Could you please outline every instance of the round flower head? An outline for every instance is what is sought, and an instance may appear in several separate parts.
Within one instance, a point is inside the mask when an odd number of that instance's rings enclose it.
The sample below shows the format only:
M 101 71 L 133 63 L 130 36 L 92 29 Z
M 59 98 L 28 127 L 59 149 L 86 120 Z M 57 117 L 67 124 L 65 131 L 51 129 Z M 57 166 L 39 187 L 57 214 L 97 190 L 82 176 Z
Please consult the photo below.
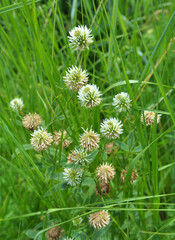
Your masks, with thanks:
M 66 72 L 66 76 L 64 78 L 63 76 L 64 80 L 64 81 L 67 87 L 69 87 L 71 90 L 76 91 L 77 91 L 85 85 L 88 81 L 88 75 L 86 71 L 87 70 L 82 70 L 82 68 L 80 67 L 74 66 L 76 67 L 72 66 L 72 68 L 68 68 Z
M 100 229 L 105 227 L 105 226 L 109 224 L 110 220 L 110 215 L 109 217 L 108 211 L 102 210 L 104 211 L 95 212 L 97 213 L 90 214 L 89 219 L 90 224 L 95 228 L 96 228 Z
M 74 226 L 79 226 L 82 222 L 83 221 L 82 217 L 79 217 L 77 218 L 72 221 Z M 79 215 L 78 214 L 78 216 L 79 216 Z
M 113 99 L 113 106 L 115 106 L 115 109 L 119 112 L 124 112 L 130 109 L 131 103 L 130 103 L 131 101 L 129 96 L 128 93 L 122 92 L 116 95 L 115 96 Z
M 131 184 L 135 181 L 138 176 L 138 174 L 135 168 L 132 173 L 130 182 Z M 123 181 L 124 184 L 125 180 L 127 174 L 127 170 L 125 169 L 123 169 L 120 176 L 122 181 Z
M 123 126 L 119 120 L 115 118 L 111 118 L 109 119 L 105 119 L 101 124 L 101 129 L 100 129 L 102 136 L 103 134 L 106 138 L 110 139 L 113 139 L 118 138 L 121 133 L 122 135 L 123 131 L 122 126 Z
M 48 230 L 47 233 L 47 238 L 50 240 L 57 240 L 61 238 L 63 231 L 59 226 L 58 227 L 54 227 Z
M 101 100 L 100 95 L 101 97 L 101 93 L 96 85 L 92 85 L 88 84 L 87 85 L 82 87 L 79 91 L 78 93 L 78 97 L 81 103 L 81 105 L 87 108 L 91 108 L 96 106 L 100 104 Z
M 108 184 L 110 181 L 111 180 L 114 178 L 116 173 L 114 168 L 110 163 L 110 166 L 107 162 L 106 164 L 103 164 L 99 166 L 96 170 L 96 176 L 100 183 L 103 183 Z
M 76 27 L 69 32 L 70 36 L 68 36 L 68 37 L 70 44 L 71 47 L 81 51 L 85 50 L 86 48 L 89 49 L 89 45 L 93 42 L 93 36 L 91 34 L 91 30 L 86 27 L 88 26 L 79 26 L 77 27 Z
M 60 130 L 57 132 L 55 130 L 54 135 L 54 141 L 56 142 L 54 142 L 57 147 L 61 142 L 62 140 L 62 148 L 66 148 L 70 145 L 71 141 L 66 139 L 66 134 L 68 133 L 64 130 L 62 133 Z
M 155 124 L 154 123 L 155 116 L 156 116 L 155 112 L 149 111 L 144 111 L 144 119 L 143 117 L 143 113 L 141 116 L 141 121 L 143 124 L 145 119 L 145 122 L 146 126 L 151 125 Z M 160 122 L 161 114 L 157 114 L 157 123 L 159 123 Z
M 36 129 L 41 125 L 42 121 L 42 119 L 40 115 L 35 113 L 33 114 L 30 113 L 28 114 L 23 118 L 22 123 L 25 128 L 32 131 L 35 129 Z
M 10 106 L 13 111 L 21 111 L 24 106 L 22 99 L 18 98 L 13 99 L 10 103 Z
M 82 178 L 82 174 L 80 170 L 78 169 L 65 168 L 63 173 L 64 177 L 63 178 L 67 181 L 69 185 L 74 186 L 75 186 L 81 183 Z
M 33 131 L 35 132 L 31 134 L 32 138 L 30 140 L 31 144 L 34 148 L 35 151 L 39 151 L 48 149 L 48 148 L 51 144 L 53 140 L 53 139 L 52 135 L 42 128 Z
M 110 192 L 110 188 L 109 184 L 101 183 L 99 184 L 100 190 L 99 189 L 96 185 L 95 187 L 95 191 L 96 195 L 101 196 L 101 194 L 105 196 Z
M 81 165 L 87 162 L 88 162 L 88 158 L 87 160 L 88 155 L 86 150 L 81 148 L 80 149 L 76 149 L 71 152 L 68 157 L 68 163 L 74 162 L 75 164 L 79 164 Z
M 90 129 L 88 132 L 88 130 L 84 130 L 84 132 L 80 137 L 80 142 L 82 147 L 89 151 L 91 151 L 98 148 L 99 146 L 98 144 L 100 140 L 99 136 L 100 135 L 94 132 L 94 131 Z

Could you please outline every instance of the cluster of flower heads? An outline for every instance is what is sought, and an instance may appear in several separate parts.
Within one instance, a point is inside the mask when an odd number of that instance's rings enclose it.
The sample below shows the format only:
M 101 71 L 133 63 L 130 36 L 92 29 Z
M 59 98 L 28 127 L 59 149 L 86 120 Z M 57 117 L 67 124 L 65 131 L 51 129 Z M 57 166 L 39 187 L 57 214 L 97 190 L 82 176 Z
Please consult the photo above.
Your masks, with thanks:
M 72 151 L 68 154 L 67 161 L 68 164 L 72 163 L 76 164 L 73 166 L 79 166 L 82 168 L 81 169 L 79 169 L 65 168 L 63 173 L 64 177 L 64 178 L 68 183 L 69 185 L 74 186 L 75 186 L 81 183 L 82 173 L 82 169 L 84 166 L 88 164 L 89 160 L 88 157 L 90 152 L 96 149 L 98 149 L 100 140 L 100 135 L 91 129 L 89 131 L 88 129 L 84 130 L 83 128 L 84 133 L 80 135 L 80 140 L 79 138 L 80 144 L 80 146 L 79 147 L 75 147 L 75 149 L 71 150 Z
M 64 129 L 63 133 L 60 129 L 57 133 L 57 131 L 54 132 L 54 136 L 52 136 L 52 134 L 47 132 L 45 128 L 40 127 L 31 134 L 32 138 L 30 140 L 31 144 L 34 148 L 34 150 L 39 151 L 47 150 L 51 145 L 52 142 L 54 141 L 55 146 L 59 146 L 61 143 L 63 149 L 64 148 L 68 148 L 72 141 L 71 141 L 69 137 L 67 137 L 67 133 Z
M 83 134 L 81 134 L 79 139 L 80 145 L 74 149 L 68 154 L 67 161 L 68 164 L 73 163 L 75 168 L 64 168 L 63 177 L 71 187 L 79 185 L 82 181 L 83 171 L 83 167 L 87 165 L 89 161 L 88 159 L 89 153 L 99 148 L 100 140 L 100 135 L 91 129 L 83 130 Z M 81 66 L 73 66 L 68 68 L 63 78 L 66 85 L 72 91 L 77 92 L 80 105 L 86 108 L 92 108 L 100 105 L 102 98 L 101 99 L 102 94 L 98 87 L 93 84 L 88 84 L 89 79 L 87 71 L 82 69 Z M 61 146 L 63 148 L 68 148 L 72 141 L 67 135 L 67 131 L 55 131 L 53 135 L 41 126 L 42 124 L 42 119 L 40 115 L 36 113 L 30 113 L 23 117 L 22 123 L 24 127 L 32 132 L 30 142 L 36 152 L 46 150 L 51 146 L 52 142 L 54 142 L 55 146 Z M 96 168 L 96 177 L 98 180 L 98 186 L 95 187 L 95 191 L 98 196 L 106 196 L 110 191 L 110 181 L 114 179 L 116 172 L 112 164 L 104 163 Z M 93 41 L 93 37 L 90 30 L 85 26 L 77 26 L 69 32 L 70 36 L 68 37 L 71 47 L 77 50 L 83 51 L 89 48 L 89 46 Z M 108 139 L 118 139 L 123 132 L 123 125 L 120 120 L 114 117 L 108 119 L 104 119 L 100 126 L 100 134 Z M 117 113 L 129 111 L 131 107 L 131 100 L 127 92 L 121 92 L 114 96 L 112 104 L 114 107 Z M 89 215 L 89 222 L 92 227 L 99 229 L 103 228 L 110 223 L 110 216 L 108 211 L 102 210 L 103 211 L 96 212 Z M 153 125 L 156 117 L 159 124 L 161 115 L 150 111 L 145 111 L 141 116 L 141 123 L 148 125 Z M 50 240 L 56 240 L 61 238 L 63 232 L 60 227 L 53 227 L 47 231 L 47 238 Z M 13 111 L 20 112 L 24 106 L 22 99 L 16 98 L 10 102 L 10 106 Z M 132 173 L 130 183 L 133 183 L 138 176 L 138 172 L 134 169 Z M 74 226 L 79 226 L 82 221 L 82 217 L 78 217 L 72 221 Z M 125 182 L 127 170 L 123 169 L 120 176 L 123 182 Z M 72 238 L 66 237 L 67 240 L 72 240 Z M 112 150 L 108 150 L 108 155 L 110 154 Z M 113 143 L 107 144 L 113 147 Z
M 92 108 L 100 104 L 101 102 L 101 93 L 96 85 L 87 84 L 88 82 L 88 74 L 86 70 L 82 70 L 81 66 L 73 66 L 68 68 L 63 78 L 66 85 L 69 89 L 74 91 L 78 91 L 78 98 L 82 106 L 86 108 Z M 90 44 L 93 43 L 93 37 L 91 34 L 91 30 L 86 27 L 88 26 L 78 26 L 71 30 L 68 37 L 70 44 L 71 47 L 76 49 L 77 50 L 83 51 L 86 49 L 88 49 Z

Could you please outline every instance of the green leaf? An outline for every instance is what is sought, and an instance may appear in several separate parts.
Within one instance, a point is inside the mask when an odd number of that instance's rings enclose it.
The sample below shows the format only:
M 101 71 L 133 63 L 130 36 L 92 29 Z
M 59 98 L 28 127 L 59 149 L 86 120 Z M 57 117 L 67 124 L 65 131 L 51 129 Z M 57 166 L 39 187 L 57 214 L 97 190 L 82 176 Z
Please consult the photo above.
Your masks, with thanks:
M 140 146 L 136 146 L 133 150 L 133 152 L 137 153 L 138 152 L 142 151 L 142 147 Z
M 129 136 L 127 140 L 127 144 L 129 149 L 132 149 L 135 143 L 135 140 L 133 132 L 130 132 Z
M 86 178 L 83 179 L 82 185 L 87 186 L 92 186 L 90 185 L 94 184 L 94 180 L 91 178 L 86 177 Z
M 93 152 L 89 154 L 88 159 L 89 163 L 90 163 L 94 160 L 97 155 L 99 151 L 97 150 L 93 151 Z
M 30 238 L 33 239 L 34 239 L 36 235 L 39 231 L 32 229 L 27 229 L 29 230 L 25 231 L 25 235 Z
M 114 143 L 123 150 L 125 151 L 129 151 L 129 149 L 127 145 L 123 142 L 122 142 L 115 140 L 114 139 Z

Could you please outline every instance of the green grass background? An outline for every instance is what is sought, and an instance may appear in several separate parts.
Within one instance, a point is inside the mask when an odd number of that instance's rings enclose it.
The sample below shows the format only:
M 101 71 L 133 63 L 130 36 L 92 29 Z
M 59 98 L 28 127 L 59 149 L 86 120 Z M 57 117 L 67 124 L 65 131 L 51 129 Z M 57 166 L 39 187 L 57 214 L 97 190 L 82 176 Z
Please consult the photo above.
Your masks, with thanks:
M 45 239 L 45 232 L 52 222 L 61 225 L 66 236 L 71 236 L 77 239 L 143 239 L 164 240 L 175 239 L 175 166 L 174 157 L 175 141 L 174 86 L 175 78 L 174 58 L 175 50 L 174 43 L 175 31 L 175 2 L 171 0 L 127 0 L 123 1 L 115 0 L 68 0 L 29 1 L 23 0 L 18 1 L 0 0 L 0 107 L 0 177 L 0 239 Z M 47 127 L 50 132 L 61 129 L 67 129 L 73 141 L 72 148 L 78 144 L 79 135 L 82 131 L 81 127 L 86 129 L 92 126 L 95 131 L 99 132 L 101 119 L 116 116 L 116 112 L 111 104 L 113 96 L 121 91 L 128 92 L 133 104 L 130 114 L 122 114 L 118 117 L 124 122 L 124 133 L 117 143 L 117 153 L 108 157 L 104 151 L 104 145 L 108 142 L 102 138 L 101 148 L 91 156 L 93 160 L 89 167 L 86 177 L 80 188 L 67 188 L 63 183 L 62 174 L 68 152 L 53 148 L 41 154 L 35 153 L 30 144 L 30 133 L 23 128 L 21 120 L 24 115 L 30 112 L 38 112 L 44 120 L 43 127 Z M 80 65 L 88 71 L 90 83 L 96 84 L 103 93 L 103 100 L 101 105 L 91 110 L 82 108 L 78 102 L 76 94 L 70 91 L 65 87 L 63 79 L 66 69 L 73 65 Z M 117 176 L 112 183 L 110 195 L 101 199 L 94 194 L 94 182 L 92 177 L 97 166 L 104 161 L 112 163 L 117 170 Z M 72 50 L 69 45 L 67 37 L 69 31 L 74 27 L 83 24 L 92 29 L 94 41 L 89 50 L 82 53 Z M 104 207 L 109 210 L 112 221 L 108 227 L 100 231 L 94 230 L 89 226 L 88 219 L 89 212 Z M 151 128 L 141 125 L 140 120 L 141 111 L 149 109 L 162 114 L 160 126 L 155 125 Z M 22 98 L 25 106 L 22 113 L 18 115 L 11 111 L 8 103 L 15 97 Z M 78 214 L 84 216 L 83 225 L 77 229 L 72 225 L 72 221 Z M 140 178 L 132 185 L 128 184 L 133 168 L 137 168 Z M 129 168 L 126 184 L 122 185 L 120 181 L 120 171 L 127 166 Z

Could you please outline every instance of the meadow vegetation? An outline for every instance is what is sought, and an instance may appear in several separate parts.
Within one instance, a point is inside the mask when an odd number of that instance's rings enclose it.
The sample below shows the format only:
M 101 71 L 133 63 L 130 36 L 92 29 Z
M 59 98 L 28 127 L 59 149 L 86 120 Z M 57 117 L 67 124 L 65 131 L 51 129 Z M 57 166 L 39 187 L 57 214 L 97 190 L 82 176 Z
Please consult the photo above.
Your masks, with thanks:
M 50 0 L 0 0 L 0 7 L 0 154 L 0 239 L 23 240 L 31 239 L 40 240 L 74 239 L 79 240 L 91 239 L 112 240 L 175 240 L 175 161 L 175 112 L 174 96 L 175 84 L 175 50 L 174 46 L 175 40 L 175 4 L 174 0 Z

